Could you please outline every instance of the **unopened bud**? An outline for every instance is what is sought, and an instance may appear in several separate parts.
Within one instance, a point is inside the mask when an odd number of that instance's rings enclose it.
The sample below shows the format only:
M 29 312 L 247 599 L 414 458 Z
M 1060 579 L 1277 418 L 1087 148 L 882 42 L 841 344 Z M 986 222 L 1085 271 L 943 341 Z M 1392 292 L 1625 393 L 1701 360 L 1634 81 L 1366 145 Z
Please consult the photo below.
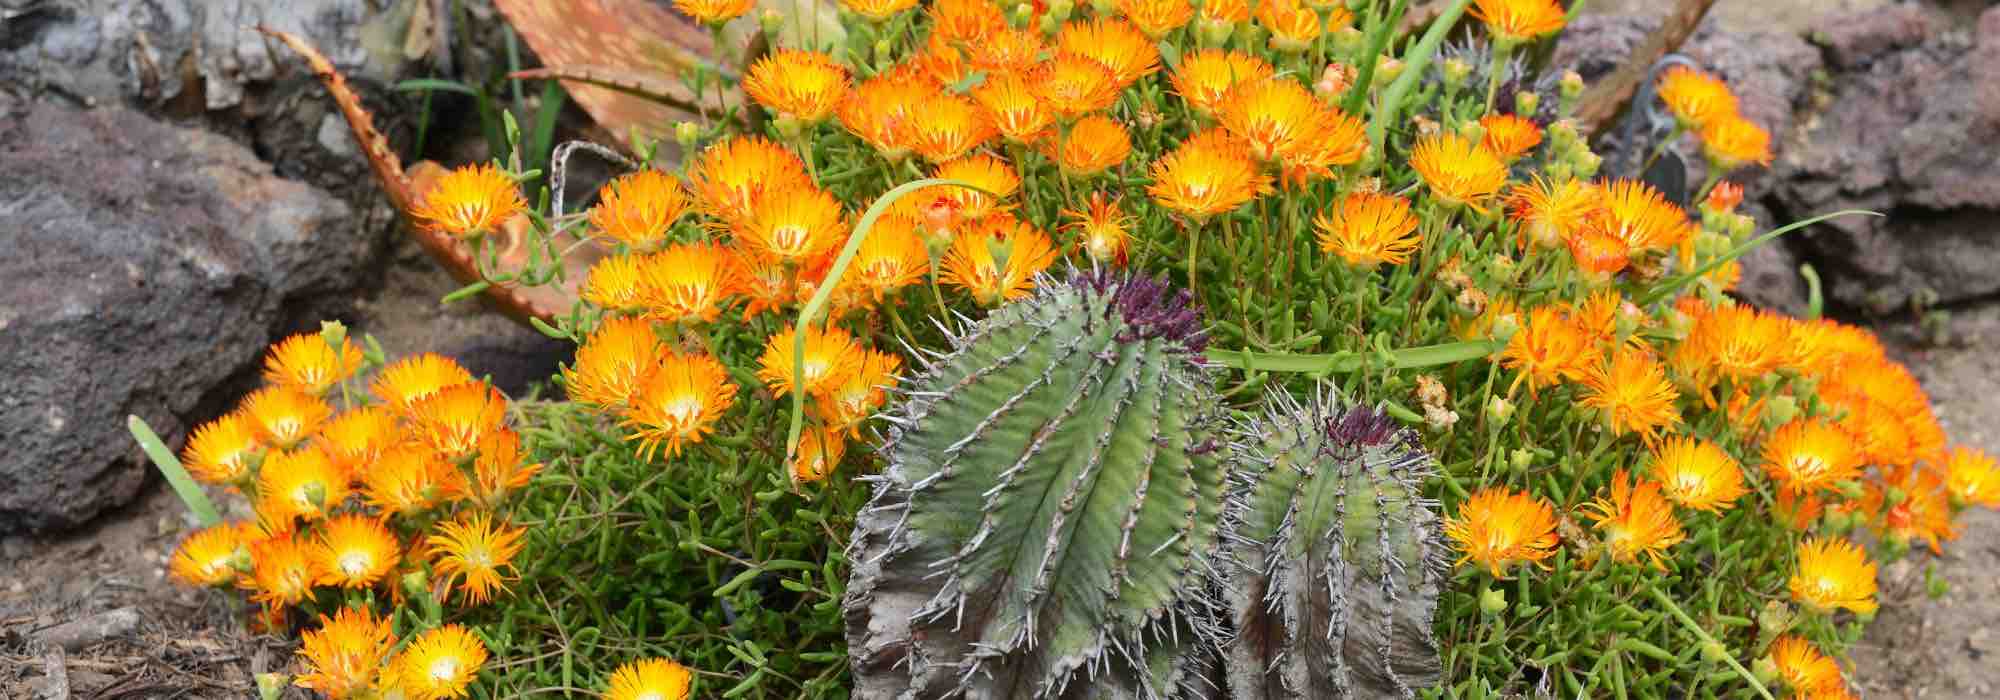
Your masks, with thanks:
M 1835 486 L 1837 491 L 1841 493 L 1843 497 L 1849 500 L 1858 500 L 1864 497 L 1865 493 L 1864 486 L 1859 482 L 1851 479 L 1836 482 Z
M 1755 232 L 1756 226 L 1755 221 L 1750 217 L 1740 213 L 1735 215 L 1730 231 L 1731 236 L 1737 240 L 1742 240 L 1747 238 Z
M 1195 32 L 1197 39 L 1204 48 L 1219 48 L 1228 43 L 1236 28 L 1235 23 L 1222 20 L 1204 18 L 1196 21 Z
M 1486 415 L 1490 423 L 1496 427 L 1507 425 L 1515 411 L 1515 405 L 1501 396 L 1494 396 L 1489 399 L 1485 408 Z
M 260 700 L 279 700 L 290 685 L 290 678 L 287 674 L 271 672 L 256 674 L 255 680 Z
M 322 321 L 321 325 L 320 336 L 325 343 L 338 351 L 345 341 L 347 334 L 347 327 L 338 320 L 332 321 Z
M 1329 63 L 1322 71 L 1320 78 L 1314 85 L 1314 92 L 1324 100 L 1334 100 L 1345 94 L 1352 85 L 1355 76 L 1353 67 L 1339 63 Z
M 428 595 L 430 583 L 426 574 L 421 569 L 404 574 L 401 578 L 400 582 L 405 595 L 414 598 L 421 598 Z
M 1034 8 L 1031 3 L 1023 2 L 1017 4 L 1012 7 L 1008 17 L 1010 24 L 1017 28 L 1025 28 L 1034 17 Z
M 1507 609 L 1508 602 L 1504 592 L 1488 586 L 1479 594 L 1479 603 L 1482 614 L 1488 617 L 1498 616 Z
M 691 157 L 694 149 L 699 142 L 700 134 L 700 126 L 693 121 L 680 121 L 675 124 L 674 130 L 676 141 L 686 154 Z
M 1439 69 L 1445 86 L 1448 91 L 1454 91 L 1462 87 L 1469 78 L 1472 68 L 1469 62 L 1456 57 L 1449 57 L 1440 62 Z
M 872 49 L 876 63 L 884 64 L 893 63 L 895 59 L 893 44 L 885 38 L 874 42 Z
M 1587 178 L 1595 176 L 1602 164 L 1602 157 L 1587 151 L 1576 156 L 1574 160 L 1576 173 L 1580 177 Z
M 1568 150 L 1579 142 L 1579 134 L 1574 123 L 1568 120 L 1561 120 L 1550 125 L 1546 132 L 1551 149 L 1556 152 L 1560 152 Z
M 1531 91 L 1523 90 L 1515 94 L 1515 113 L 1523 117 L 1530 117 L 1535 114 L 1539 107 L 1539 95 Z
M 1798 416 L 1800 408 L 1797 399 L 1790 395 L 1780 395 L 1768 399 L 1765 406 L 1765 416 L 1768 425 L 1774 429 L 1790 422 Z
M 1752 673 L 1761 684 L 1768 686 L 1775 684 L 1780 678 L 1779 668 L 1773 659 L 1769 655 L 1759 658 L 1752 664 Z
M 1582 76 L 1574 70 L 1565 70 L 1561 75 L 1558 83 L 1559 87 L 1559 94 L 1563 100 L 1576 100 L 1584 90 L 1584 82 Z
M 1090 0 L 1090 4 L 1094 13 L 1100 16 L 1113 16 L 1117 11 L 1116 5 L 1114 0 Z
M 772 124 L 783 141 L 794 142 L 798 140 L 803 130 L 803 123 L 794 116 L 787 114 L 781 114 L 773 120 Z
M 1405 64 L 1400 60 L 1384 56 L 1378 57 L 1376 72 L 1373 79 L 1375 86 L 1380 87 L 1393 82 L 1404 70 Z
M 1040 18 L 1037 24 L 1037 31 L 1045 36 L 1053 36 L 1059 31 L 1062 25 L 1062 21 L 1055 18 L 1052 14 L 1044 13 Z
M 1726 663 L 1732 656 L 1726 646 L 1715 640 L 1710 640 L 1701 645 L 1701 652 L 1704 658 L 1713 663 Z
M 1075 8 L 1075 4 L 1073 0 L 1051 0 L 1047 5 L 1046 15 L 1055 18 L 1058 22 L 1067 21 L 1072 15 Z
M 1493 321 L 1490 332 L 1493 340 L 1500 343 L 1507 343 L 1520 329 L 1520 321 L 1518 315 L 1514 313 L 1499 314 Z
M 1365 44 L 1365 36 L 1359 29 L 1349 26 L 1333 32 L 1329 36 L 1331 49 L 1339 56 L 1346 57 L 1353 57 L 1359 55 Z
M 1516 473 L 1524 473 L 1532 466 L 1534 455 L 1528 449 L 1518 448 L 1509 453 L 1508 466 Z
M 766 8 L 758 15 L 758 23 L 761 30 L 769 40 L 775 40 L 782 29 L 786 18 L 784 14 L 776 9 Z

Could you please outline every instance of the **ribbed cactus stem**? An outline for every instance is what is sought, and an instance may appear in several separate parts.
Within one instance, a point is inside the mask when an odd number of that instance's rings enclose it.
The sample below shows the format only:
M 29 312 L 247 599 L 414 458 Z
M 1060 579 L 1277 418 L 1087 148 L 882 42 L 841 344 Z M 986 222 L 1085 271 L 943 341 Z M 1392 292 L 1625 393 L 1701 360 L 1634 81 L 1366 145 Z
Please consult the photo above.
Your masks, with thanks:
M 1339 406 L 1332 396 L 1321 396 L 1304 406 L 1283 392 L 1272 392 L 1264 416 L 1238 422 L 1233 442 L 1238 464 L 1231 481 L 1222 588 L 1235 636 L 1224 648 L 1227 685 L 1237 700 L 1413 697 L 1416 689 L 1436 684 L 1441 673 L 1431 622 L 1445 569 L 1435 504 L 1421 496 L 1420 484 L 1433 467 L 1414 434 L 1372 408 Z
M 1203 359 L 1199 319 L 1187 297 L 1154 280 L 1094 272 L 1065 283 L 1042 279 L 1035 296 L 1003 307 L 951 337 L 952 351 L 936 358 L 904 388 L 884 443 L 885 466 L 870 504 L 858 517 L 847 608 L 857 698 L 1170 698 L 1178 686 L 1198 682 L 1216 634 L 1202 591 L 1220 525 L 1223 481 L 1219 406 Z

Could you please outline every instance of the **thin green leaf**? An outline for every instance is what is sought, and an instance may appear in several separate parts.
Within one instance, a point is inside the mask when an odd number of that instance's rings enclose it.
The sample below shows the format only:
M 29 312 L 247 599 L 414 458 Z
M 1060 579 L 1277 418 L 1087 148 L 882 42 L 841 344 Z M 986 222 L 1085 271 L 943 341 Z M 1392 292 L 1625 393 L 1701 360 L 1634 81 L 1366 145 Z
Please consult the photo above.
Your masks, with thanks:
M 464 286 L 448 294 L 441 299 L 441 304 L 451 304 L 478 295 L 493 286 L 489 281 L 482 280 Z
M 1388 123 L 1396 120 L 1403 102 L 1426 72 L 1427 65 L 1448 33 L 1456 23 L 1472 0 L 1455 0 L 1442 11 L 1416 45 L 1405 54 L 1403 71 L 1385 93 L 1380 108 L 1368 125 L 1368 135 L 1375 154 L 1382 156 Z
M 223 519 L 200 487 L 186 471 L 181 463 L 145 421 L 136 415 L 129 415 L 127 428 L 178 496 L 204 527 L 211 527 L 220 523 Z
M 813 296 L 801 310 L 795 325 L 792 377 L 804 377 L 805 330 L 819 313 L 824 310 L 834 290 L 839 286 L 849 265 L 876 222 L 894 202 L 920 189 L 940 185 L 957 186 L 993 194 L 966 181 L 935 178 L 927 178 L 904 183 L 886 192 L 867 209 L 847 240 Z M 792 411 L 786 449 L 786 464 L 795 460 L 803 428 L 804 396 L 799 386 L 792 389 Z
M 1841 216 L 1858 215 L 1884 216 L 1877 212 L 1865 210 L 1842 210 L 1795 222 L 1758 236 L 1737 246 L 1723 255 L 1688 273 L 1668 280 L 1641 299 L 1641 306 L 1647 306 L 1662 301 L 1688 285 L 1726 264 L 1739 258 L 1750 251 L 1786 233 Z
M 1328 373 L 1353 371 L 1362 365 L 1363 355 L 1352 352 L 1321 354 L 1267 353 L 1243 350 L 1210 350 L 1207 357 L 1219 364 L 1236 369 L 1275 372 Z M 1494 341 L 1465 341 L 1389 351 L 1390 365 L 1398 370 L 1444 365 L 1485 357 L 1501 348 Z
M 422 91 L 427 92 L 441 91 L 458 93 L 476 97 L 482 96 L 478 90 L 457 81 L 429 78 L 419 78 L 401 81 L 394 86 L 394 90 L 406 92 Z

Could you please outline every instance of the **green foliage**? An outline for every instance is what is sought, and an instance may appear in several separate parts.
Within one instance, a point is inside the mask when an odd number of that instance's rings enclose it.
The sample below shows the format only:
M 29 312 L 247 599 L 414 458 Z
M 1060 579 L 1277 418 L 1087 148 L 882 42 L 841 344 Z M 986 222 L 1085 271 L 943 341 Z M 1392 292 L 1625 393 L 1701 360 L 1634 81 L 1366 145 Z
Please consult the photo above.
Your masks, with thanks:
M 1431 624 L 1446 565 L 1434 503 L 1422 497 L 1422 483 L 1433 467 L 1414 432 L 1401 428 L 1389 415 L 1361 407 L 1340 408 L 1330 396 L 1301 405 L 1288 394 L 1273 391 L 1264 417 L 1243 421 L 1232 444 L 1240 460 L 1231 477 L 1229 519 L 1221 589 L 1235 637 L 1223 649 L 1228 689 L 1237 700 L 1406 697 L 1439 681 L 1441 670 Z
M 600 692 L 616 666 L 643 658 L 668 657 L 698 671 L 694 697 L 839 699 L 849 697 L 839 605 L 847 575 L 843 545 L 866 490 L 839 471 L 818 485 L 810 497 L 793 493 L 779 462 L 782 434 L 742 449 L 708 450 L 664 464 L 638 461 L 620 431 L 575 403 L 523 403 L 528 449 L 545 470 L 517 507 L 516 520 L 528 530 L 512 593 L 478 614 L 477 627 L 493 644 L 495 662 L 489 669 L 491 698 L 519 697 L 555 691 L 585 694 Z M 769 409 L 763 419 L 773 424 L 782 419 Z
M 858 518 L 849 599 L 849 639 L 859 698 L 1165 697 L 1179 685 L 1204 685 L 1211 612 L 1199 592 L 1217 535 L 1224 474 L 1217 407 L 1207 370 L 1190 356 L 1202 349 L 1195 312 L 1161 283 L 1142 278 L 1081 274 L 1069 284 L 1045 280 L 1033 298 L 1004 306 L 952 339 L 952 349 L 911 382 L 892 422 L 875 496 Z

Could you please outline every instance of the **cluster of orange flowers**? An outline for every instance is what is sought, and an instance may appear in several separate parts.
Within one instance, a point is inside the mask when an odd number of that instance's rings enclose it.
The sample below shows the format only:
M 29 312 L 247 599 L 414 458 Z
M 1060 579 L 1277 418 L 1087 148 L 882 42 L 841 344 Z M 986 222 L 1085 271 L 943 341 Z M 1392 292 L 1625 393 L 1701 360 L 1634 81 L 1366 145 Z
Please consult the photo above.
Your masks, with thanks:
M 1737 98 L 1721 80 L 1692 68 L 1677 65 L 1663 73 L 1657 92 L 1676 118 L 1677 130 L 1696 133 L 1703 146 L 1703 153 L 1717 171 L 1726 172 L 1748 164 L 1769 164 L 1772 158 L 1769 133 L 1740 114 Z
M 462 604 L 481 604 L 503 588 L 523 531 L 507 527 L 497 510 L 541 468 L 524 460 L 519 435 L 506 426 L 507 398 L 448 358 L 425 353 L 381 367 L 363 396 L 351 385 L 365 360 L 341 330 L 291 336 L 273 346 L 264 365 L 265 386 L 244 397 L 236 410 L 194 430 L 184 451 L 186 468 L 195 478 L 245 495 L 255 512 L 255 519 L 220 524 L 189 535 L 169 560 L 173 576 L 192 585 L 242 589 L 263 606 L 265 624 L 281 629 L 291 610 L 338 604 L 339 592 L 379 589 L 395 601 L 414 595 L 458 596 Z M 339 699 L 355 689 L 397 687 L 418 698 L 459 697 L 487 652 L 477 639 L 450 627 L 434 629 L 410 644 L 399 658 L 386 655 L 388 623 L 365 611 L 345 610 L 323 621 L 325 629 L 301 650 L 312 670 L 298 682 Z M 434 672 L 446 657 L 453 673 Z

